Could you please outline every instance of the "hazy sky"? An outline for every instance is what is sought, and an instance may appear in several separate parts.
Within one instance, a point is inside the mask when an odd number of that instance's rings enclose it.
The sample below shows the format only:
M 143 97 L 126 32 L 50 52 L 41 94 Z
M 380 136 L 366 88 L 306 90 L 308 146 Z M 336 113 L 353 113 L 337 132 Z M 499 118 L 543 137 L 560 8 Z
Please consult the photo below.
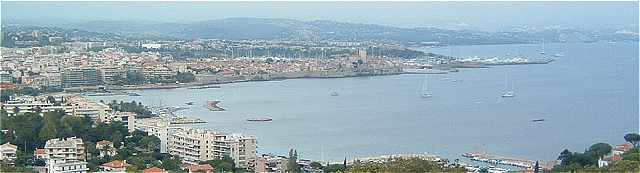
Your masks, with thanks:
M 638 2 L 457 2 L 13 2 L 1 1 L 1 7 L 2 21 L 26 20 L 38 22 L 81 22 L 95 20 L 139 20 L 163 22 L 185 22 L 237 17 L 285 18 L 304 20 L 333 20 L 338 21 L 388 25 L 403 27 L 430 26 L 440 27 L 491 30 L 517 25 L 542 26 L 558 26 L 592 28 L 610 27 L 623 28 L 638 28 Z

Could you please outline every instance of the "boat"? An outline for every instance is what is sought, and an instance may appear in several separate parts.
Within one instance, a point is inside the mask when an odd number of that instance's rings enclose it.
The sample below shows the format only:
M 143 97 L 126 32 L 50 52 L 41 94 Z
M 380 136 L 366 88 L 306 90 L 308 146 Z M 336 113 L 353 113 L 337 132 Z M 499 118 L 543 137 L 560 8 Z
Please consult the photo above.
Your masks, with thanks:
M 337 92 L 333 91 L 333 93 L 332 91 L 330 95 L 333 96 L 338 96 L 339 94 Z
M 558 53 L 557 53 L 552 56 L 556 57 L 562 57 L 565 55 Z
M 545 119 L 533 119 L 532 122 L 541 122 L 545 121 Z
M 546 55 L 545 50 L 545 42 L 543 38 L 542 43 L 542 51 L 541 49 L 540 54 L 544 55 L 545 53 Z
M 432 93 L 429 91 L 428 86 L 428 75 L 425 74 L 425 77 L 423 82 L 422 91 L 421 97 L 424 98 L 430 98 L 432 97 Z
M 192 101 L 188 101 L 190 102 L 187 102 L 184 104 L 189 105 L 193 105 L 196 103 Z
M 133 92 L 128 92 L 127 95 L 130 96 L 142 96 L 140 94 Z
M 513 90 L 513 84 L 511 89 L 508 89 L 508 77 L 506 73 L 505 75 L 505 88 L 503 92 L 501 97 L 505 98 L 514 97 L 515 97 L 515 92 Z
M 271 118 L 250 118 L 246 119 L 246 121 L 257 122 L 261 122 L 270 121 L 274 120 Z

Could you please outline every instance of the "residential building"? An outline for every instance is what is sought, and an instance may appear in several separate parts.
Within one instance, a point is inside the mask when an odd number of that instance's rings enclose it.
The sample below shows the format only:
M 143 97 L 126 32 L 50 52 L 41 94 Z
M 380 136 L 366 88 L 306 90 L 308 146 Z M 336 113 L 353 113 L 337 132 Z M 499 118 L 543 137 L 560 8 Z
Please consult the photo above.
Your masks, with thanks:
M 153 118 L 135 119 L 135 129 L 146 132 L 148 135 L 152 135 L 157 137 L 161 140 L 160 147 L 160 153 L 168 153 L 168 146 L 169 134 L 176 130 L 182 128 L 175 126 L 171 125 L 170 121 L 166 120 L 162 118 L 157 117 Z
M 251 168 L 254 166 L 256 158 L 256 141 L 255 137 L 244 136 L 237 134 L 228 135 L 210 130 L 194 129 L 179 129 L 170 135 L 168 145 L 169 154 L 180 156 L 186 164 L 195 164 L 200 161 L 219 159 L 225 156 L 229 156 L 234 159 L 236 166 L 243 168 Z
M 45 159 L 60 158 L 70 160 L 78 160 L 85 161 L 85 149 L 84 144 L 81 138 L 71 137 L 72 138 L 59 139 L 57 138 L 48 140 L 45 145 Z
M 108 115 L 105 117 L 101 117 L 101 122 L 108 123 L 112 122 L 113 121 L 118 121 L 122 122 L 129 132 L 133 132 L 135 129 L 135 119 L 136 113 L 130 112 L 124 112 L 116 111 Z
M 100 67 L 99 71 L 100 73 L 101 80 L 104 84 L 109 85 L 115 85 L 118 83 L 118 79 L 120 78 L 124 78 L 126 77 L 126 73 L 124 69 L 114 66 L 103 66 L 105 67 Z
M 154 81 L 152 80 L 164 81 L 171 80 L 175 80 L 175 76 L 178 73 L 163 65 L 155 65 L 153 66 L 148 66 L 144 67 L 143 72 L 145 78 Z
M 112 142 L 104 140 L 96 142 L 96 149 L 99 150 L 99 157 L 111 156 L 115 156 L 117 153 L 117 151 Z
M 215 171 L 214 167 L 209 164 L 199 164 L 197 165 L 191 165 L 187 166 L 187 169 L 189 173 L 211 173 Z
M 47 172 L 50 173 L 85 173 L 89 171 L 89 169 L 87 166 L 87 162 L 83 161 L 74 160 L 70 160 L 63 158 L 58 158 L 54 157 L 47 160 L 46 164 Z
M 0 108 L 1 107 L 5 109 L 9 115 L 15 115 L 15 110 L 17 110 L 21 113 L 33 113 L 38 112 L 42 113 L 51 112 L 57 110 L 62 110 L 67 113 L 71 111 L 65 106 L 59 105 L 61 106 L 56 106 L 52 103 L 45 100 L 39 100 L 38 98 L 29 96 L 22 96 L 5 102 L 0 104 Z
M 16 153 L 18 149 L 17 146 L 9 143 L 5 143 L 5 144 L 0 145 L 0 160 L 8 161 L 12 161 L 16 159 L 17 157 Z
M 34 157 L 37 159 L 46 159 L 46 153 L 44 149 L 38 149 L 38 148 L 34 150 Z
M 72 115 L 81 117 L 86 116 L 91 117 L 95 121 L 101 121 L 102 117 L 106 117 L 113 112 L 112 110 L 107 104 L 99 102 L 95 102 L 84 97 L 78 96 L 71 96 L 66 98 L 66 105 L 70 105 L 71 113 Z
M 63 87 L 67 88 L 70 87 L 95 86 L 99 85 L 101 80 L 100 81 L 99 74 L 97 68 L 93 67 L 69 67 L 71 68 L 66 68 L 63 73 L 62 76 Z
M 167 173 L 169 172 L 165 170 L 160 168 L 154 167 L 146 169 L 145 170 L 144 168 L 143 173 Z
M 102 164 L 100 167 L 101 170 L 105 172 L 126 172 L 126 168 L 130 165 L 126 163 L 126 161 L 115 160 L 110 162 Z

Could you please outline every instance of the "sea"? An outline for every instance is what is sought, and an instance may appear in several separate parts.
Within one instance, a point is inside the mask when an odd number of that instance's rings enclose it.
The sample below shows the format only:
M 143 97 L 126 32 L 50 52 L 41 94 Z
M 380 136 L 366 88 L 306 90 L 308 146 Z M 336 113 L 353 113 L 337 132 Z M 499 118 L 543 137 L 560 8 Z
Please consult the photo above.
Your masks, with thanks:
M 228 133 L 239 133 L 256 136 L 258 143 L 258 152 L 285 155 L 291 149 L 296 149 L 300 158 L 324 161 L 337 161 L 370 156 L 417 153 L 438 155 L 451 160 L 458 158 L 465 152 L 479 152 L 535 160 L 555 160 L 563 149 L 581 152 L 592 144 L 602 142 L 614 145 L 624 143 L 623 135 L 639 130 L 639 63 L 638 42 L 550 43 L 544 45 L 546 56 L 560 54 L 550 64 L 496 66 L 489 68 L 468 68 L 455 73 L 422 75 L 418 74 L 322 79 L 293 79 L 277 81 L 249 82 L 222 84 L 221 88 L 195 89 L 184 88 L 134 91 L 143 96 L 92 96 L 92 100 L 109 100 L 137 101 L 149 106 L 186 106 L 186 102 L 195 101 L 195 105 L 176 114 L 200 118 L 208 122 L 193 127 L 213 129 Z M 539 53 L 543 46 L 538 44 L 513 44 L 509 45 L 489 45 L 455 46 L 416 49 L 424 51 L 459 57 L 521 55 L 532 57 L 544 56 Z M 211 112 L 205 108 L 206 100 L 221 100 L 220 105 L 227 111 Z M 425 79 L 433 96 L 429 98 L 422 98 L 421 93 Z M 246 118 L 259 118 L 263 117 L 273 118 L 272 122 L 247 122 Z M 516 96 L 509 98 L 500 97 L 505 88 L 514 91 Z M 534 119 L 545 119 L 534 123 Z

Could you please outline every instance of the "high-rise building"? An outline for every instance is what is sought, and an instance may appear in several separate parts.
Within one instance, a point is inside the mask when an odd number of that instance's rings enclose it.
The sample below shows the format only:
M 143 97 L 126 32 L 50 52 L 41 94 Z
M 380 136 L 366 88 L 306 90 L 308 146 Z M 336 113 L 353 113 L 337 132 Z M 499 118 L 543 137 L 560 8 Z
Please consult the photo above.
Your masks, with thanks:
M 97 68 L 93 67 L 71 67 L 65 69 L 62 76 L 63 86 L 63 87 L 67 88 L 69 87 L 92 86 L 96 86 L 100 84 L 100 80 L 99 75 Z
M 241 168 L 253 168 L 256 160 L 256 141 L 255 137 L 236 134 L 225 134 L 211 130 L 193 129 L 180 129 L 171 134 L 169 138 L 169 142 L 168 146 L 169 154 L 180 156 L 183 160 L 183 162 L 190 164 L 196 164 L 200 161 L 219 159 L 225 156 L 228 156 L 234 159 L 236 165 Z

